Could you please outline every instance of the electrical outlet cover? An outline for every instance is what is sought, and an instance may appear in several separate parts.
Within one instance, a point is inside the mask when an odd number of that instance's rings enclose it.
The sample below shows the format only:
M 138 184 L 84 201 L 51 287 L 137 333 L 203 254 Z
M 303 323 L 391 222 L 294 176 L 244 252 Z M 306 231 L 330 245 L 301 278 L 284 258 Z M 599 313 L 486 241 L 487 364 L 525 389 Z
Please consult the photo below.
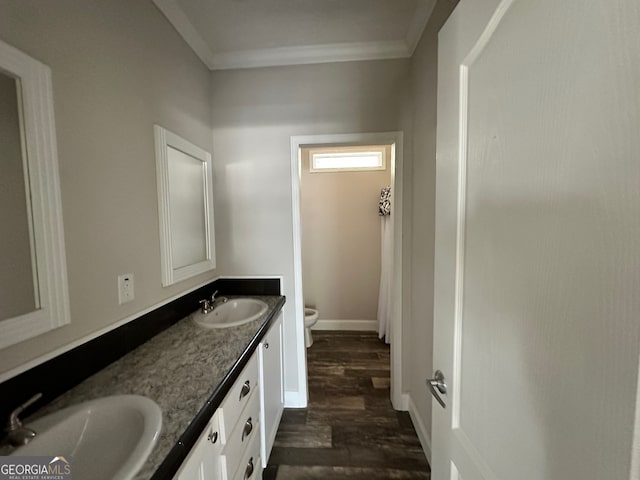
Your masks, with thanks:
M 134 276 L 132 272 L 128 274 L 123 274 L 118 276 L 118 292 L 119 304 L 121 304 L 132 301 L 134 298 Z

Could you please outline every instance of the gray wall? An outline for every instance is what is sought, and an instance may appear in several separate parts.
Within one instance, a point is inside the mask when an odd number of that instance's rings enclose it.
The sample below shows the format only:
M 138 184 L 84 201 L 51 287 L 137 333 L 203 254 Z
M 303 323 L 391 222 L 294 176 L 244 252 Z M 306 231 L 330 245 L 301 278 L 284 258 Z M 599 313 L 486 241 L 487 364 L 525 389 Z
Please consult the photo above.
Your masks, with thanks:
M 71 324 L 12 347 L 0 350 L 0 374 L 104 328 L 214 277 L 216 272 L 207 273 L 168 288 L 161 287 L 160 254 L 153 135 L 153 124 L 157 123 L 183 136 L 204 149 L 211 151 L 211 92 L 210 73 L 150 1 L 108 0 L 55 0 L 0 0 L 0 38 L 48 65 L 52 70 L 71 311 Z M 117 275 L 131 272 L 135 275 L 135 301 L 119 306 L 117 293 Z
M 302 325 L 296 325 L 294 314 L 293 250 L 290 137 L 297 135 L 398 131 L 402 108 L 401 95 L 407 88 L 409 60 L 386 60 L 213 72 L 213 101 L 214 155 L 216 167 L 216 231 L 218 246 L 223 254 L 218 257 L 219 267 L 228 275 L 282 275 L 287 302 L 284 308 L 285 390 L 295 392 L 305 388 L 298 381 L 301 367 L 296 360 L 296 332 Z
M 431 397 L 424 380 L 430 377 L 433 371 L 432 359 L 433 333 L 433 283 L 434 261 L 436 145 L 437 89 L 437 33 L 458 2 L 449 0 L 439 0 L 435 8 L 411 61 L 409 114 L 412 134 L 407 150 L 411 151 L 412 165 L 411 181 L 412 199 L 411 230 L 410 293 L 409 312 L 405 312 L 404 349 L 404 383 L 429 438 L 431 431 Z

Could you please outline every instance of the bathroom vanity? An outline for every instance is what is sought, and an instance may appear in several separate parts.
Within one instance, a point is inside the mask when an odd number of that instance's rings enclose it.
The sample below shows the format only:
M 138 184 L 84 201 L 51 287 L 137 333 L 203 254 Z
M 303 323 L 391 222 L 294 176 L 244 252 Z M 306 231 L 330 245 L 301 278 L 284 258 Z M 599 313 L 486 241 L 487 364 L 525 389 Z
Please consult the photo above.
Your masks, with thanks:
M 272 447 L 283 410 L 282 316 L 280 312 L 255 351 L 203 431 L 176 476 L 176 480 L 253 480 L 261 478 L 262 470 L 265 466 Z
M 40 417 L 79 403 L 114 395 L 142 395 L 156 402 L 162 412 L 162 429 L 154 447 L 145 463 L 135 476 L 136 480 L 247 479 L 259 479 L 270 453 L 283 409 L 282 307 L 286 299 L 279 295 L 258 295 L 250 297 L 264 301 L 269 308 L 258 318 L 243 325 L 226 328 L 203 328 L 188 316 L 155 336 L 61 395 L 25 420 L 26 425 Z

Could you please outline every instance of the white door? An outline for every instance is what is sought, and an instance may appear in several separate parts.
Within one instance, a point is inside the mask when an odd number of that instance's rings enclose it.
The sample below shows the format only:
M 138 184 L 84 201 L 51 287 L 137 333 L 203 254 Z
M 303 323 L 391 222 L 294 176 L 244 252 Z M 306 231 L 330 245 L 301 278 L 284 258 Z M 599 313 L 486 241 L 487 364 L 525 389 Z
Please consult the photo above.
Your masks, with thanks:
M 639 467 L 632 459 L 637 394 L 640 327 L 640 0 L 462 0 L 439 35 L 439 61 L 434 366 L 444 373 L 447 393 L 440 394 L 446 409 L 433 400 L 432 479 L 569 480 L 637 480 Z

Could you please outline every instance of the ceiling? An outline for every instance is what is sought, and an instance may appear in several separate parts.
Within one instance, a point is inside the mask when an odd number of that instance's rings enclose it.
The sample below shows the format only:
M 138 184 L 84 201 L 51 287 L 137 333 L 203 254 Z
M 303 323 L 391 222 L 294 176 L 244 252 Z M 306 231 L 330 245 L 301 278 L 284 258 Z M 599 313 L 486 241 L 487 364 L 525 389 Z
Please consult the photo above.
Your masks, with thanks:
M 212 70 L 376 59 L 405 58 L 411 56 L 437 0 L 153 0 L 203 62 Z

